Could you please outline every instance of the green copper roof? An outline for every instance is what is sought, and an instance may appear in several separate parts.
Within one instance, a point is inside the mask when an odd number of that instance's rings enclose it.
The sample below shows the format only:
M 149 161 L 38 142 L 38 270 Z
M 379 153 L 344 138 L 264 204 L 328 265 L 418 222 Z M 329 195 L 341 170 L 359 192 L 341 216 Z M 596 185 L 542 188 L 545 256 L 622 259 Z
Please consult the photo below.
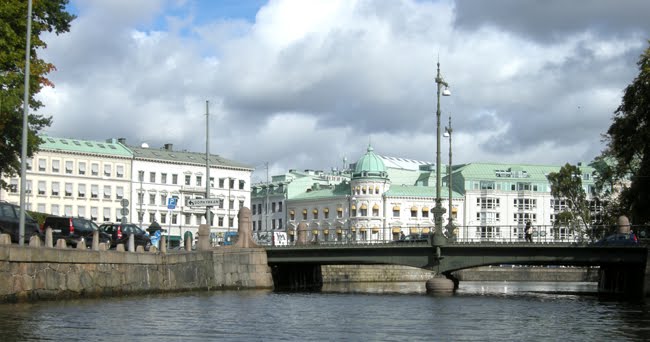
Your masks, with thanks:
M 350 194 L 350 183 L 341 183 L 334 185 L 321 185 L 315 186 L 310 190 L 297 195 L 290 199 L 310 199 L 327 198 L 344 196 Z
M 353 177 L 377 177 L 386 178 L 386 168 L 381 158 L 374 153 L 373 148 L 369 145 L 365 154 L 357 161 Z
M 493 180 L 521 182 L 548 182 L 547 174 L 560 171 L 561 166 L 534 165 L 522 164 L 508 164 L 486 163 L 471 163 L 454 170 L 454 174 L 459 173 L 467 180 L 475 179 L 480 180 Z M 579 167 L 583 173 L 587 173 L 592 174 L 595 170 L 594 168 L 583 164 Z
M 77 139 L 58 138 L 47 136 L 40 136 L 43 142 L 39 147 L 40 150 L 62 151 L 84 153 L 109 155 L 132 158 L 132 153 L 125 146 L 117 142 L 102 142 Z
M 426 197 L 435 198 L 436 194 L 436 190 L 435 187 L 427 186 L 394 185 L 393 185 L 391 185 L 389 191 L 384 195 L 387 197 Z M 441 198 L 448 198 L 449 191 L 447 187 L 441 187 Z M 456 192 L 452 191 L 452 198 L 463 198 L 463 195 Z

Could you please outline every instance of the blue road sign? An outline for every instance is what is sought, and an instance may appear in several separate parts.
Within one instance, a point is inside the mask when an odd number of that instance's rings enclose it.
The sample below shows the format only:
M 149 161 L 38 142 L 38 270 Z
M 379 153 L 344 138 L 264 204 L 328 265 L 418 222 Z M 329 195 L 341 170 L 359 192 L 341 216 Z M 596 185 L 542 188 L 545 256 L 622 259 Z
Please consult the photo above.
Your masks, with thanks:
M 177 202 L 177 198 L 173 197 L 169 197 L 171 198 L 168 198 L 167 206 L 169 210 L 171 210 L 175 209 Z

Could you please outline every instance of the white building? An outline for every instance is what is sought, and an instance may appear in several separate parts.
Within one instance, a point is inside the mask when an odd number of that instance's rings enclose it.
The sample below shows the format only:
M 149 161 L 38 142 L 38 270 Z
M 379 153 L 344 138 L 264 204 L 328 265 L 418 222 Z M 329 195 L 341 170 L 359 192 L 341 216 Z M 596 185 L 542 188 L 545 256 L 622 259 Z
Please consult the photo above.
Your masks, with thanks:
M 41 136 L 43 142 L 35 156 L 27 161 L 26 186 L 26 209 L 54 215 L 77 216 L 89 218 L 98 223 L 121 220 L 121 199 L 127 198 L 131 192 L 131 152 L 122 145 L 114 141 L 102 142 Z M 9 192 L 0 189 L 0 199 L 16 204 L 20 203 L 20 179 L 15 177 L 8 180 L 10 187 Z
M 168 233 L 173 244 L 180 240 L 188 230 L 195 237 L 200 223 L 205 223 L 206 207 L 190 207 L 189 200 L 197 198 L 205 198 L 207 181 L 205 154 L 192 152 L 173 150 L 172 144 L 167 144 L 162 148 L 150 148 L 144 144 L 140 147 L 127 146 L 133 152 L 132 194 L 132 211 L 131 220 L 146 228 L 154 222 L 158 222 Z M 214 242 L 218 242 L 226 231 L 237 231 L 238 226 L 237 216 L 241 207 L 249 207 L 251 190 L 250 181 L 253 169 L 243 164 L 214 155 L 210 155 L 209 165 L 210 198 L 221 198 L 219 206 L 211 209 L 211 231 Z M 177 198 L 176 207 L 172 210 L 168 209 L 168 198 Z M 119 139 L 125 144 L 125 140 Z

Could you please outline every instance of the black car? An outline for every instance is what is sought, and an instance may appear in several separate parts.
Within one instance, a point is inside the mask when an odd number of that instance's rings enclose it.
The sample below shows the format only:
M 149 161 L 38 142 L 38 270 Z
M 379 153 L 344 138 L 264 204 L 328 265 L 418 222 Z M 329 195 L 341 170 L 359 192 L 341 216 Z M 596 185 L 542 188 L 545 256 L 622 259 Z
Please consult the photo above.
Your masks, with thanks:
M 612 234 L 602 239 L 595 242 L 594 245 L 599 246 L 631 246 L 638 245 L 639 243 L 638 239 L 634 233 L 630 232 L 631 233 L 618 233 Z
M 421 234 L 411 234 L 401 237 L 400 239 L 395 241 L 396 242 L 401 243 L 399 242 L 406 243 L 425 242 L 429 241 L 429 238 L 430 234 L 428 233 L 425 233 Z
M 20 207 L 17 205 L 9 203 L 5 201 L 0 201 L 0 234 L 9 234 L 13 243 L 19 243 L 19 233 Z M 24 241 L 28 243 L 32 235 L 41 235 L 37 221 L 32 218 L 26 211 L 25 213 L 25 218 Z
M 43 228 L 52 227 L 52 237 L 55 244 L 58 239 L 63 239 L 66 241 L 66 245 L 76 248 L 77 244 L 83 239 L 85 242 L 88 249 L 92 246 L 94 231 L 99 230 L 99 227 L 92 221 L 88 219 L 80 217 L 49 216 L 44 220 Z M 110 244 L 111 240 L 110 235 L 99 231 L 99 242 Z
M 124 244 L 125 247 L 128 247 L 129 235 L 133 234 L 134 238 L 135 246 L 143 246 L 145 250 L 149 250 L 151 246 L 150 237 L 146 233 L 146 232 L 136 225 L 128 223 L 123 224 L 121 223 L 104 223 L 98 228 L 102 231 L 110 235 L 112 240 L 111 248 L 115 248 L 119 244 Z

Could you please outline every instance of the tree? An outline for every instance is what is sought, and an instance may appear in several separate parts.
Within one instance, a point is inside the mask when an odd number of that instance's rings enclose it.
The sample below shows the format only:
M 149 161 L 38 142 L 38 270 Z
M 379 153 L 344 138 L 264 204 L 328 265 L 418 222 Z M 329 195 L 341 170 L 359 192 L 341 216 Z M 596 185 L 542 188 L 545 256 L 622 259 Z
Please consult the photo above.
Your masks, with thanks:
M 558 216 L 554 224 L 557 226 L 568 226 L 577 237 L 582 238 L 589 230 L 589 226 L 591 223 L 591 216 L 586 194 L 582 184 L 582 174 L 579 167 L 567 163 L 557 172 L 553 172 L 548 175 L 548 179 L 551 189 L 551 194 L 556 200 L 563 199 L 566 201 L 566 208 Z
M 650 203 L 650 48 L 647 48 L 641 56 L 637 64 L 639 68 L 639 74 L 625 90 L 620 104 L 614 114 L 613 121 L 603 138 L 607 145 L 601 156 L 612 161 L 611 173 L 607 181 L 620 187 L 620 192 L 616 199 L 616 210 L 628 215 L 632 222 L 639 223 L 650 223 L 650 210 L 648 210 Z
M 19 173 L 22 142 L 25 56 L 28 3 L 24 0 L 5 0 L 0 3 L 0 135 L 0 175 L 11 177 Z M 69 31 L 70 23 L 75 17 L 64 9 L 69 0 L 34 0 L 32 8 L 32 20 L 30 57 L 29 108 L 33 112 L 44 105 L 34 97 L 44 86 L 54 86 L 45 76 L 55 69 L 54 65 L 39 58 L 36 50 L 46 48 L 46 43 L 39 38 L 42 32 L 54 32 L 58 34 Z M 51 118 L 40 115 L 30 114 L 28 118 L 28 144 L 27 153 L 30 158 L 38 148 L 40 141 L 37 135 L 40 130 L 51 125 Z M 0 178 L 0 186 L 7 188 L 7 183 Z

